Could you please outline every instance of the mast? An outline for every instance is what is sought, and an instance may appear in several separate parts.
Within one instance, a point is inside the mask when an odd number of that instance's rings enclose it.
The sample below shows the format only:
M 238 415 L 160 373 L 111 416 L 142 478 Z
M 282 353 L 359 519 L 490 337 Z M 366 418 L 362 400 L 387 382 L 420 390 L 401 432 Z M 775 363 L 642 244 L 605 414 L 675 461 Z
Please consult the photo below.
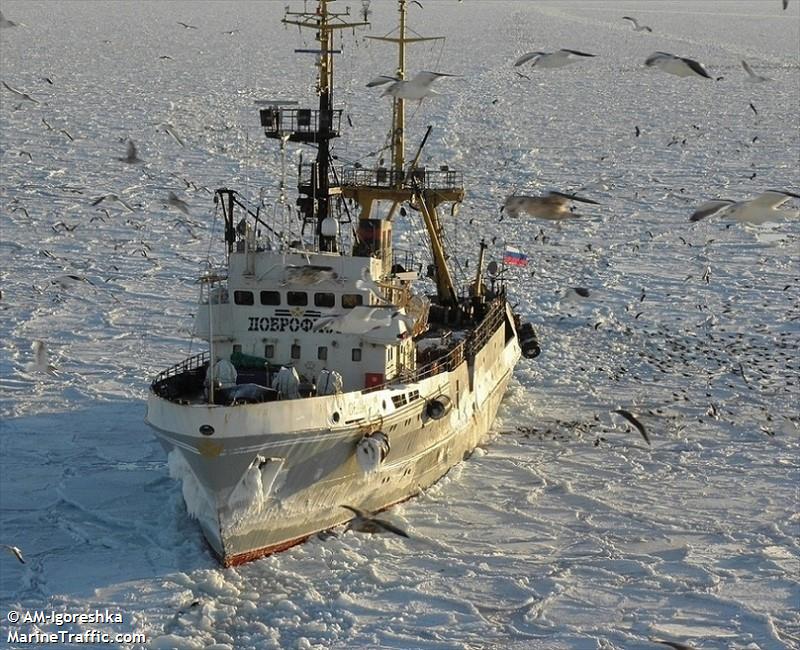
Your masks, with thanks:
M 394 185 L 399 189 L 403 183 L 403 169 L 405 162 L 405 100 L 401 98 L 394 98 L 393 103 L 393 111 L 391 145 Z M 399 24 L 397 29 L 398 35 L 378 37 L 372 36 L 365 37 L 373 40 L 396 43 L 398 47 L 398 60 L 396 72 L 396 77 L 401 80 L 405 80 L 406 44 L 429 41 L 444 40 L 442 36 L 425 37 L 421 36 L 407 37 L 406 30 L 407 0 L 398 0 Z
M 392 158 L 394 168 L 399 170 L 403 168 L 404 164 L 404 141 L 405 113 L 404 98 L 396 98 L 394 105 L 392 144 Z M 397 76 L 401 79 L 405 79 L 405 46 L 406 26 L 405 22 L 406 18 L 406 0 L 399 0 L 399 6 L 400 22 L 399 26 L 400 38 L 398 45 L 398 59 Z
M 461 202 L 464 196 L 461 173 L 442 165 L 437 171 L 417 167 L 420 153 L 430 132 L 429 128 L 412 163 L 405 170 L 405 99 L 392 97 L 392 124 L 390 139 L 392 168 L 389 173 L 382 165 L 374 170 L 352 169 L 346 172 L 342 189 L 343 197 L 357 200 L 361 210 L 359 216 L 359 241 L 354 249 L 357 255 L 380 255 L 383 260 L 391 263 L 392 255 L 390 244 L 376 244 L 375 232 L 390 233 L 392 219 L 401 204 L 405 202 L 420 211 L 428 233 L 436 275 L 437 295 L 441 304 L 456 305 L 458 300 L 455 287 L 449 270 L 442 240 L 442 227 L 437 214 L 437 206 L 444 202 Z M 407 28 L 408 0 L 398 0 L 399 26 L 384 36 L 365 36 L 370 39 L 396 44 L 398 49 L 397 67 L 395 78 L 402 81 L 406 76 L 406 44 L 443 40 L 442 36 L 424 37 Z M 380 201 L 392 203 L 383 217 L 375 217 L 372 209 Z M 407 36 L 408 31 L 414 32 L 414 36 Z
M 485 256 L 485 252 L 488 247 L 484 239 L 481 239 L 479 256 L 475 279 L 472 285 L 472 295 L 476 297 L 481 297 L 484 295 L 483 274 L 483 267 Z
M 282 23 L 316 30 L 315 38 L 319 43 L 319 49 L 295 49 L 296 53 L 313 53 L 319 55 L 317 89 L 319 97 L 319 107 L 314 132 L 305 131 L 313 137 L 296 137 L 290 132 L 289 139 L 314 143 L 317 147 L 317 156 L 312 166 L 310 188 L 303 190 L 311 200 L 304 211 L 306 219 L 315 221 L 315 228 L 320 250 L 332 252 L 337 251 L 337 223 L 331 216 L 331 189 L 329 176 L 331 167 L 330 140 L 338 135 L 338 123 L 342 112 L 333 110 L 333 90 L 334 54 L 342 52 L 333 48 L 333 35 L 336 30 L 368 25 L 367 21 L 350 23 L 343 19 L 350 15 L 349 7 L 343 12 L 329 11 L 328 4 L 336 0 L 318 0 L 316 11 L 293 12 L 287 9 Z M 295 115 L 287 115 L 290 119 L 295 116 L 298 129 L 309 125 L 311 116 L 298 110 Z M 262 124 L 266 125 L 262 113 Z M 281 114 L 290 112 L 280 110 Z

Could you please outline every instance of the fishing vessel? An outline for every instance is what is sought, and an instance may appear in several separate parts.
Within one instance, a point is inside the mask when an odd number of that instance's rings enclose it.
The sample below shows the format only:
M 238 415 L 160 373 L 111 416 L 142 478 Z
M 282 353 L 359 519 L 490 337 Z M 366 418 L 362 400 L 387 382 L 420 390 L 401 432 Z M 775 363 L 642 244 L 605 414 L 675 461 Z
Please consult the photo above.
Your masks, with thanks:
M 212 549 L 226 567 L 294 546 L 316 533 L 347 522 L 353 515 L 344 505 L 377 512 L 421 492 L 472 452 L 491 426 L 520 355 L 536 356 L 540 350 L 532 326 L 520 323 L 507 301 L 505 286 L 496 264 L 485 264 L 487 244 L 476 240 L 474 274 L 459 287 L 449 267 L 442 222 L 465 198 L 461 172 L 443 165 L 431 170 L 418 164 L 430 127 L 410 162 L 406 160 L 405 98 L 391 98 L 390 164 L 339 167 L 331 150 L 340 132 L 343 112 L 333 102 L 334 33 L 369 23 L 351 22 L 349 12 L 334 12 L 330 0 L 318 0 L 314 11 L 288 11 L 282 22 L 314 31 L 319 48 L 312 50 L 317 68 L 318 107 L 311 109 L 270 101 L 258 114 L 266 137 L 285 147 L 289 141 L 315 149 L 312 161 L 300 163 L 295 214 L 300 236 L 289 237 L 234 189 L 218 188 L 213 198 L 224 225 L 224 263 L 201 274 L 195 336 L 207 344 L 207 349 L 159 373 L 150 384 L 146 420 L 166 450 L 171 477 L 181 480 L 188 513 L 198 521 Z M 392 245 L 396 220 L 421 218 L 430 248 L 427 265 Z M 406 0 L 399 0 L 399 28 L 376 40 L 395 44 L 398 51 L 397 81 L 405 79 L 406 45 L 431 39 L 406 33 Z

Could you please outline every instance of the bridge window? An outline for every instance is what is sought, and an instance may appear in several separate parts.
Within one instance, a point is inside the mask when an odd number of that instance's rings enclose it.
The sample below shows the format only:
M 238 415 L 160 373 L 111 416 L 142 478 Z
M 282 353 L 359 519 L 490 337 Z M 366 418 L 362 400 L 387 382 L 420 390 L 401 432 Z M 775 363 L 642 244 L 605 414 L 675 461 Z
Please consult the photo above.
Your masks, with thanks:
M 321 346 L 319 347 L 318 348 L 318 359 L 323 361 L 327 360 L 327 347 L 325 346 Z
M 287 294 L 287 301 L 288 305 L 293 306 L 304 306 L 308 304 L 308 296 L 306 292 L 289 291 Z
M 246 291 L 238 290 L 234 292 L 234 300 L 235 304 L 240 305 L 254 305 L 254 296 L 252 291 Z
M 314 298 L 314 302 L 315 306 L 322 307 L 335 307 L 335 295 L 332 293 L 315 293 Z
M 273 358 L 275 355 L 275 348 L 274 344 L 267 344 L 266 346 L 265 344 L 265 349 L 264 354 L 265 358 Z
M 363 294 L 342 294 L 342 307 L 349 309 L 363 304 Z
M 260 301 L 262 305 L 281 305 L 281 299 L 280 292 L 276 291 L 260 291 Z
M 301 353 L 301 346 L 297 344 L 293 344 L 291 348 L 291 358 L 294 359 L 300 359 Z
M 357 362 L 361 361 L 362 352 L 360 348 L 354 348 L 352 351 L 352 361 Z

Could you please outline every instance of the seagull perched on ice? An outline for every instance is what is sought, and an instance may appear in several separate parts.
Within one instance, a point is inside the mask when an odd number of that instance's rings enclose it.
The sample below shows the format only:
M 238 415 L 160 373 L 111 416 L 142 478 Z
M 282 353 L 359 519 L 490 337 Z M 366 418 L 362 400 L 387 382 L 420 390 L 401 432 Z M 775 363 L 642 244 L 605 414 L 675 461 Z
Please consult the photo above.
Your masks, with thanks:
M 640 25 L 636 18 L 626 16 L 621 19 L 630 21 L 634 30 L 638 32 L 643 31 L 651 32 L 653 31 L 651 27 L 644 25 Z
M 137 164 L 143 162 L 140 158 L 138 158 L 136 145 L 133 140 L 128 140 L 127 148 L 126 152 L 126 156 L 117 158 L 119 161 L 124 162 L 130 164 Z
M 390 532 L 409 539 L 409 535 L 404 531 L 385 520 L 377 518 L 372 514 L 348 505 L 342 505 L 341 507 L 353 512 L 355 516 L 348 524 L 347 530 L 377 534 L 385 532 Z
M 581 216 L 571 211 L 571 201 L 577 201 L 590 204 L 599 205 L 596 201 L 570 194 L 551 191 L 540 197 L 519 195 L 511 195 L 506 200 L 500 211 L 506 210 L 509 216 L 516 217 L 526 214 L 530 216 L 550 220 L 558 221 L 569 218 Z
M 676 56 L 665 52 L 655 52 L 648 57 L 645 61 L 645 65 L 649 67 L 654 66 L 659 68 L 665 72 L 681 77 L 696 76 L 711 79 L 711 77 L 701 64 L 695 60 Z
M 779 210 L 778 208 L 792 198 L 800 198 L 800 194 L 774 190 L 768 190 L 750 201 L 713 200 L 701 205 L 690 217 L 690 222 L 696 222 L 710 216 L 721 216 L 731 218 L 741 223 L 759 224 L 789 218 L 797 218 L 800 214 L 800 210 Z
M 568 49 L 562 49 L 551 53 L 539 51 L 526 53 L 517 59 L 514 64 L 515 67 L 523 64 L 532 61 L 532 67 L 549 69 L 558 68 L 578 62 L 582 58 L 591 57 L 595 57 L 596 55 Z
M 396 77 L 386 76 L 380 76 L 373 79 L 367 83 L 367 87 L 373 87 L 392 82 L 391 84 L 384 92 L 382 96 L 390 95 L 398 99 L 421 100 L 428 96 L 440 94 L 431 88 L 432 83 L 439 78 L 457 76 L 452 74 L 428 71 L 420 71 L 410 80 L 403 80 Z
M 20 563 L 24 564 L 26 563 L 24 559 L 21 551 L 18 547 L 6 544 L 2 544 L 2 547 L 6 549 L 16 557 Z
M 741 60 L 741 64 L 748 76 L 748 81 L 756 83 L 770 81 L 771 79 L 767 77 L 756 74 L 745 60 Z

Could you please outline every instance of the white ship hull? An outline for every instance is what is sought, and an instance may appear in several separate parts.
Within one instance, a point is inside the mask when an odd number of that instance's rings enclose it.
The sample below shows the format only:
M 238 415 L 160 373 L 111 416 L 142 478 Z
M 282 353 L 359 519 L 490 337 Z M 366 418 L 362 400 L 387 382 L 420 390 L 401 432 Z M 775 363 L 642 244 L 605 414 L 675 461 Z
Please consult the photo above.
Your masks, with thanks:
M 345 523 L 352 517 L 342 504 L 377 511 L 409 498 L 435 482 L 470 453 L 490 429 L 521 350 L 508 306 L 504 318 L 478 351 L 451 368 L 412 383 L 396 383 L 379 390 L 353 391 L 334 395 L 233 406 L 181 403 L 150 393 L 147 420 L 168 452 L 171 475 L 182 480 L 188 513 L 197 518 L 211 547 L 225 566 L 235 565 L 290 547 L 317 532 Z M 357 457 L 358 442 L 378 430 L 387 436 L 390 449 L 383 459 L 366 460 Z M 431 418 L 428 406 L 433 399 L 448 407 Z

